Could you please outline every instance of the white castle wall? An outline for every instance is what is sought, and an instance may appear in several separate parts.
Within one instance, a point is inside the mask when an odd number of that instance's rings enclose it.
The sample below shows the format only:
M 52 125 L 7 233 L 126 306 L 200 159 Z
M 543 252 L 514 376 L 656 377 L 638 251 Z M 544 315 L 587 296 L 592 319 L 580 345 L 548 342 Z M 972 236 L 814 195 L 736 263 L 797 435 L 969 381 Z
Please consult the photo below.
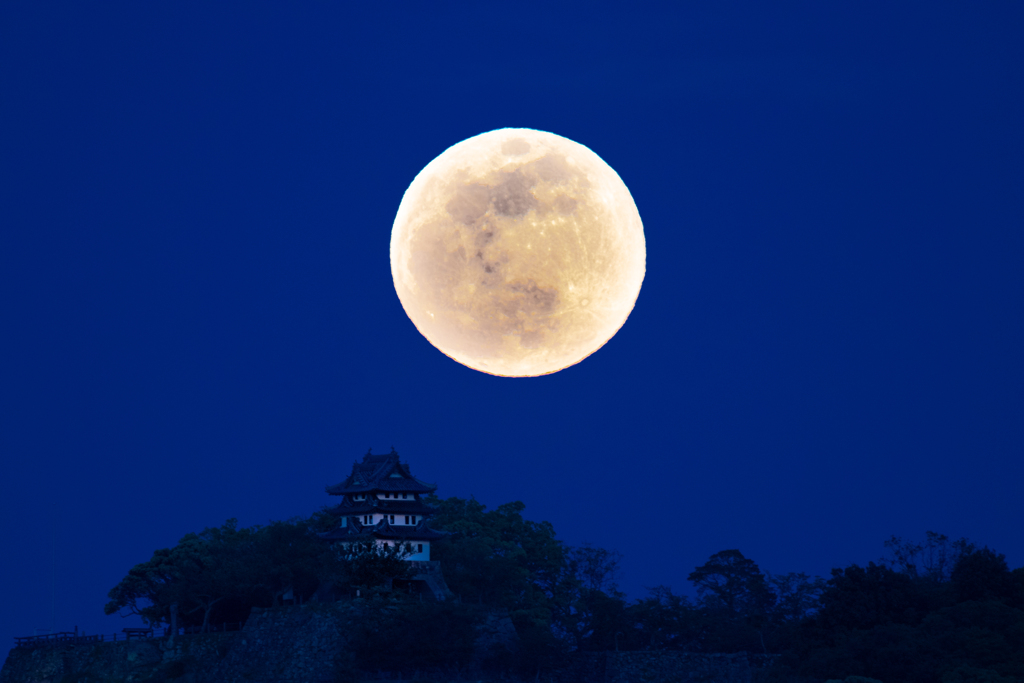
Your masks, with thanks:
M 394 521 L 389 523 L 396 525 L 405 526 L 406 515 L 402 514 L 394 514 Z M 385 519 L 385 514 L 373 514 L 371 517 L 370 524 L 376 524 Z M 422 521 L 423 517 L 419 515 L 413 516 L 409 515 L 410 519 L 409 525 L 413 526 Z M 366 524 L 364 517 L 366 516 L 359 516 L 360 521 Z M 414 517 L 416 521 L 412 521 Z M 343 521 L 343 527 L 345 524 L 343 519 Z

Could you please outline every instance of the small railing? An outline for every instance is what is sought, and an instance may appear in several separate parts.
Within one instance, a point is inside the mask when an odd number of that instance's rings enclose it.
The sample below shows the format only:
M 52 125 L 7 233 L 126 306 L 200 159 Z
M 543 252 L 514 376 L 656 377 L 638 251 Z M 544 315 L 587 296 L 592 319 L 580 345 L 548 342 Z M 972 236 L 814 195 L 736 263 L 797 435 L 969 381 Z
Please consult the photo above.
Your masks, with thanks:
M 105 642 L 115 642 L 156 637 L 168 637 L 171 633 L 172 628 L 167 627 L 158 629 L 148 628 L 124 628 L 121 633 L 85 635 L 76 631 L 72 632 L 62 632 L 20 637 L 15 637 L 15 647 L 30 647 L 68 645 L 91 644 Z M 177 634 L 182 635 L 239 631 L 244 627 L 244 622 L 226 622 L 219 624 L 208 624 L 204 632 L 202 625 L 178 627 Z
M 54 633 L 22 637 L 15 637 L 16 647 L 35 646 L 40 645 L 74 643 L 74 644 L 83 643 L 103 642 L 105 636 L 101 634 L 88 635 L 80 634 L 73 632 L 58 632 Z M 118 634 L 114 633 L 111 639 L 115 639 Z M 124 635 L 121 639 L 127 639 Z

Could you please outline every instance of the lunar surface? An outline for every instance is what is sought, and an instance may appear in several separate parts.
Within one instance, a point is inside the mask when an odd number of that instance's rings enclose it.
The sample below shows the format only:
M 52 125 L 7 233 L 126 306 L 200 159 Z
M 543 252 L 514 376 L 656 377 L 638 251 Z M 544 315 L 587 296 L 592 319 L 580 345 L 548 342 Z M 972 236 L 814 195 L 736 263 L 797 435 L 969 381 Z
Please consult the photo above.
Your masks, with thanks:
M 641 219 L 630 193 L 615 171 L 587 147 L 555 134 L 527 129 L 501 129 L 473 137 L 448 148 L 417 175 L 403 197 L 392 231 L 390 256 L 393 278 L 400 301 L 417 329 L 444 354 L 471 368 L 494 375 L 523 377 L 550 374 L 579 362 L 605 344 L 622 327 L 637 298 L 645 272 L 645 243 Z

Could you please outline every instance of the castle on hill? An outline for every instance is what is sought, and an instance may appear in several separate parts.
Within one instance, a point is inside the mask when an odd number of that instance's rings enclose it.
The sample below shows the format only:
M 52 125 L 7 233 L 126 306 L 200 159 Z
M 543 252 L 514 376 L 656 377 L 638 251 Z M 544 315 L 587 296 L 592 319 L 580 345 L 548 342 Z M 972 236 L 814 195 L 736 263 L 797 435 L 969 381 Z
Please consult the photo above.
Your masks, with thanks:
M 440 562 L 430 561 L 430 544 L 444 535 L 429 527 L 429 521 L 437 511 L 422 499 L 436 490 L 438 486 L 421 481 L 413 476 L 407 463 L 402 463 L 393 447 L 390 453 L 376 455 L 369 451 L 353 465 L 351 473 L 342 483 L 326 487 L 327 494 L 342 497 L 340 503 L 326 511 L 337 519 L 333 529 L 319 536 L 328 542 L 348 543 L 372 539 L 377 545 L 405 547 L 409 553 L 404 559 L 413 563 L 416 573 L 408 583 L 413 589 L 431 593 L 441 601 L 450 594 L 441 573 Z

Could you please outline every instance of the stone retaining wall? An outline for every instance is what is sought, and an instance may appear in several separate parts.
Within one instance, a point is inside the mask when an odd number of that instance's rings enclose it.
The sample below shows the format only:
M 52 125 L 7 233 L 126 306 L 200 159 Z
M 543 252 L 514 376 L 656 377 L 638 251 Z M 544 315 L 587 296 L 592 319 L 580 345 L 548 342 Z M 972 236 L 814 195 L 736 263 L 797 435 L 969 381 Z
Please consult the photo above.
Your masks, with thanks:
M 292 610 L 255 610 L 230 650 L 215 668 L 196 675 L 196 683 L 308 683 L 333 681 L 338 655 L 344 650 L 343 625 L 344 612 L 340 610 L 316 606 Z
M 229 650 L 239 632 L 183 636 L 177 637 L 172 645 L 167 639 L 148 639 L 119 642 L 73 645 L 43 646 L 31 648 L 15 648 L 9 654 L 0 673 L 0 683 L 95 683 L 113 681 L 128 683 L 175 678 L 183 678 L 182 683 L 189 683 L 195 677 L 185 678 L 190 671 L 212 670 Z
M 617 652 L 581 653 L 574 656 L 569 666 L 557 672 L 554 677 L 557 683 L 695 683 L 699 682 L 728 683 L 751 683 L 754 673 L 771 665 L 776 656 L 771 655 L 756 655 L 744 653 L 723 654 L 686 653 L 669 651 L 641 652 Z
M 299 683 L 341 683 L 361 680 L 346 652 L 345 628 L 361 615 L 358 605 L 314 605 L 272 610 L 254 610 L 242 631 L 121 642 L 13 648 L 0 673 L 0 683 Z M 572 657 L 564 668 L 540 679 L 548 683 L 751 683 L 754 672 L 771 664 L 773 656 L 740 654 L 695 654 L 675 652 L 609 652 L 605 653 L 581 653 Z M 477 628 L 476 662 L 496 644 L 509 642 L 516 637 L 507 615 L 489 614 Z

